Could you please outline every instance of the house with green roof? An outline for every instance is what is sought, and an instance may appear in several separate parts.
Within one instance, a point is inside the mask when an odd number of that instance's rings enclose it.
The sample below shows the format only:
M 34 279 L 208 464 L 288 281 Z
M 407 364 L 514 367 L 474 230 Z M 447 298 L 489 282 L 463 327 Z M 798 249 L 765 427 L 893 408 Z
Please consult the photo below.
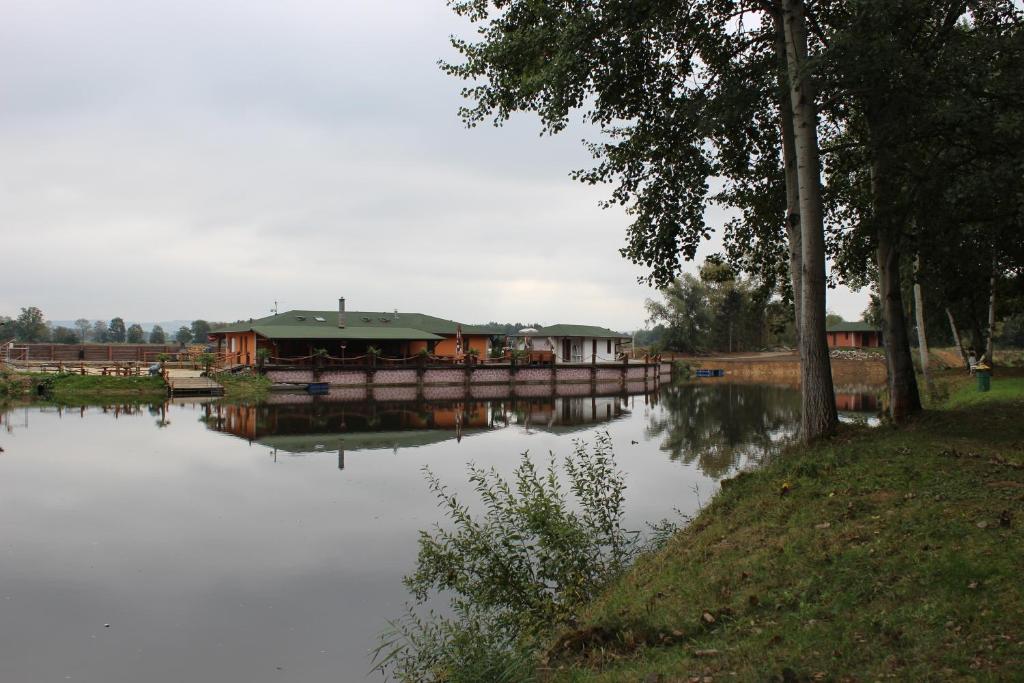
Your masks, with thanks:
M 450 320 L 419 313 L 345 310 L 344 299 L 340 299 L 338 311 L 291 310 L 256 319 L 251 319 L 217 327 L 211 330 L 210 337 L 228 365 L 255 365 L 260 351 L 265 349 L 271 361 L 307 361 L 321 350 L 329 357 L 342 360 L 365 357 L 371 347 L 378 349 L 384 358 L 409 359 L 425 350 L 437 357 L 459 359 L 474 349 L 482 359 L 488 356 L 494 331 L 484 326 L 466 325 Z
M 539 328 L 525 328 L 515 335 L 515 347 L 522 350 L 527 350 L 534 354 L 550 354 L 551 359 L 555 364 L 588 363 L 609 363 L 618 362 L 623 351 L 623 345 L 632 338 L 628 335 L 598 326 L 569 324 L 556 324 Z
M 861 348 L 880 347 L 882 343 L 882 331 L 876 326 L 862 321 L 860 322 L 842 322 L 830 325 L 826 329 L 827 340 L 829 348 Z

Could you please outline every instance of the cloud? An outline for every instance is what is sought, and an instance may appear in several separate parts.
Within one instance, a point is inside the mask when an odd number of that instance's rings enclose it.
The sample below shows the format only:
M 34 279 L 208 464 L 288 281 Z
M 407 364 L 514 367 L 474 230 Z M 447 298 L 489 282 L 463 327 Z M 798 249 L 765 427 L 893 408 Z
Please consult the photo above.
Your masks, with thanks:
M 0 229 L 5 237 L 0 312 L 37 304 L 52 318 L 123 316 L 129 319 L 202 318 L 225 320 L 261 315 L 278 299 L 286 307 L 328 307 L 343 294 L 354 308 L 417 310 L 468 321 L 513 320 L 594 323 L 628 330 L 643 323 L 643 300 L 654 293 L 635 282 L 644 271 L 618 256 L 628 219 L 620 210 L 602 211 L 596 204 L 608 191 L 573 183 L 567 172 L 590 161 L 578 140 L 587 133 L 577 126 L 561 136 L 540 138 L 536 120 L 520 115 L 503 127 L 466 130 L 456 116 L 460 85 L 437 70 L 438 58 L 453 58 L 446 36 L 466 29 L 443 4 L 417 0 L 268 2 L 159 2 L 112 0 L 88 3 L 37 0 L 9 5 L 0 28 L 0 60 L 11 67 L 0 71 Z

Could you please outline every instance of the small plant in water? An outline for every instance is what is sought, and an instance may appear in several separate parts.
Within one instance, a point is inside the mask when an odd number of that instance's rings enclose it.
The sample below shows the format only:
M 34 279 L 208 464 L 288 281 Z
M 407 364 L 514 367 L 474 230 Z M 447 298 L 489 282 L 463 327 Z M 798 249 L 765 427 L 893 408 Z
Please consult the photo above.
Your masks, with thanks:
M 639 533 L 623 528 L 624 478 L 615 465 L 609 435 L 600 432 L 591 446 L 577 440 L 574 452 L 560 467 L 553 453 L 543 471 L 525 454 L 509 480 L 492 469 L 468 466 L 469 480 L 483 507 L 477 516 L 425 467 L 429 484 L 451 525 L 421 532 L 416 570 L 403 580 L 413 597 L 403 617 L 390 623 L 374 653 L 374 670 L 403 681 L 521 681 L 533 678 L 534 648 L 554 631 L 572 624 L 579 609 L 593 598 L 599 590 L 628 567 L 640 549 Z M 448 599 L 446 615 L 424 610 L 427 601 L 434 596 Z

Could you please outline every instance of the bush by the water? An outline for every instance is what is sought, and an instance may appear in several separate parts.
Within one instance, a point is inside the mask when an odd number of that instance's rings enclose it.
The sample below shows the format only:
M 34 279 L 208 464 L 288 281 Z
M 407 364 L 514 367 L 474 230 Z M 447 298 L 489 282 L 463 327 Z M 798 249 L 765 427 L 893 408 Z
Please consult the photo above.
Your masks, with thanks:
M 640 549 L 639 533 L 623 527 L 624 479 L 614 462 L 610 437 L 600 433 L 592 445 L 576 442 L 575 451 L 560 467 L 553 454 L 541 471 L 525 453 L 510 480 L 496 472 L 469 465 L 469 479 L 483 507 L 478 516 L 427 469 L 427 479 L 451 525 L 421 532 L 416 571 L 403 580 L 414 598 L 404 617 L 391 623 L 375 653 L 375 669 L 403 681 L 481 681 L 528 680 L 535 667 L 534 646 L 555 631 L 573 624 L 580 608 L 630 565 Z M 427 601 L 436 594 L 448 598 L 446 614 L 422 611 Z M 562 471 L 569 484 L 562 484 Z

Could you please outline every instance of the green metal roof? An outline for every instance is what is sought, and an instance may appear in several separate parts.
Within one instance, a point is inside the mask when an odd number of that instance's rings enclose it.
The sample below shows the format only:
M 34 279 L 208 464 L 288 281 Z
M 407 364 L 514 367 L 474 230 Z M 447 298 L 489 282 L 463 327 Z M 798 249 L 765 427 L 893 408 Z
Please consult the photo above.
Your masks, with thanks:
M 276 339 L 418 340 L 431 341 L 443 339 L 443 335 L 455 335 L 459 326 L 458 322 L 418 313 L 350 311 L 345 312 L 345 328 L 338 328 L 338 311 L 293 310 L 261 318 L 220 326 L 211 330 L 212 334 L 253 331 L 265 337 Z M 467 335 L 491 335 L 497 332 L 486 326 L 462 325 L 462 334 Z
M 537 332 L 523 333 L 517 333 L 513 336 L 532 337 L 587 337 L 629 339 L 631 336 L 605 328 L 597 326 L 562 324 L 541 327 Z
M 827 332 L 877 332 L 881 330 L 878 327 L 866 322 L 860 321 L 854 322 L 842 322 L 827 326 Z

